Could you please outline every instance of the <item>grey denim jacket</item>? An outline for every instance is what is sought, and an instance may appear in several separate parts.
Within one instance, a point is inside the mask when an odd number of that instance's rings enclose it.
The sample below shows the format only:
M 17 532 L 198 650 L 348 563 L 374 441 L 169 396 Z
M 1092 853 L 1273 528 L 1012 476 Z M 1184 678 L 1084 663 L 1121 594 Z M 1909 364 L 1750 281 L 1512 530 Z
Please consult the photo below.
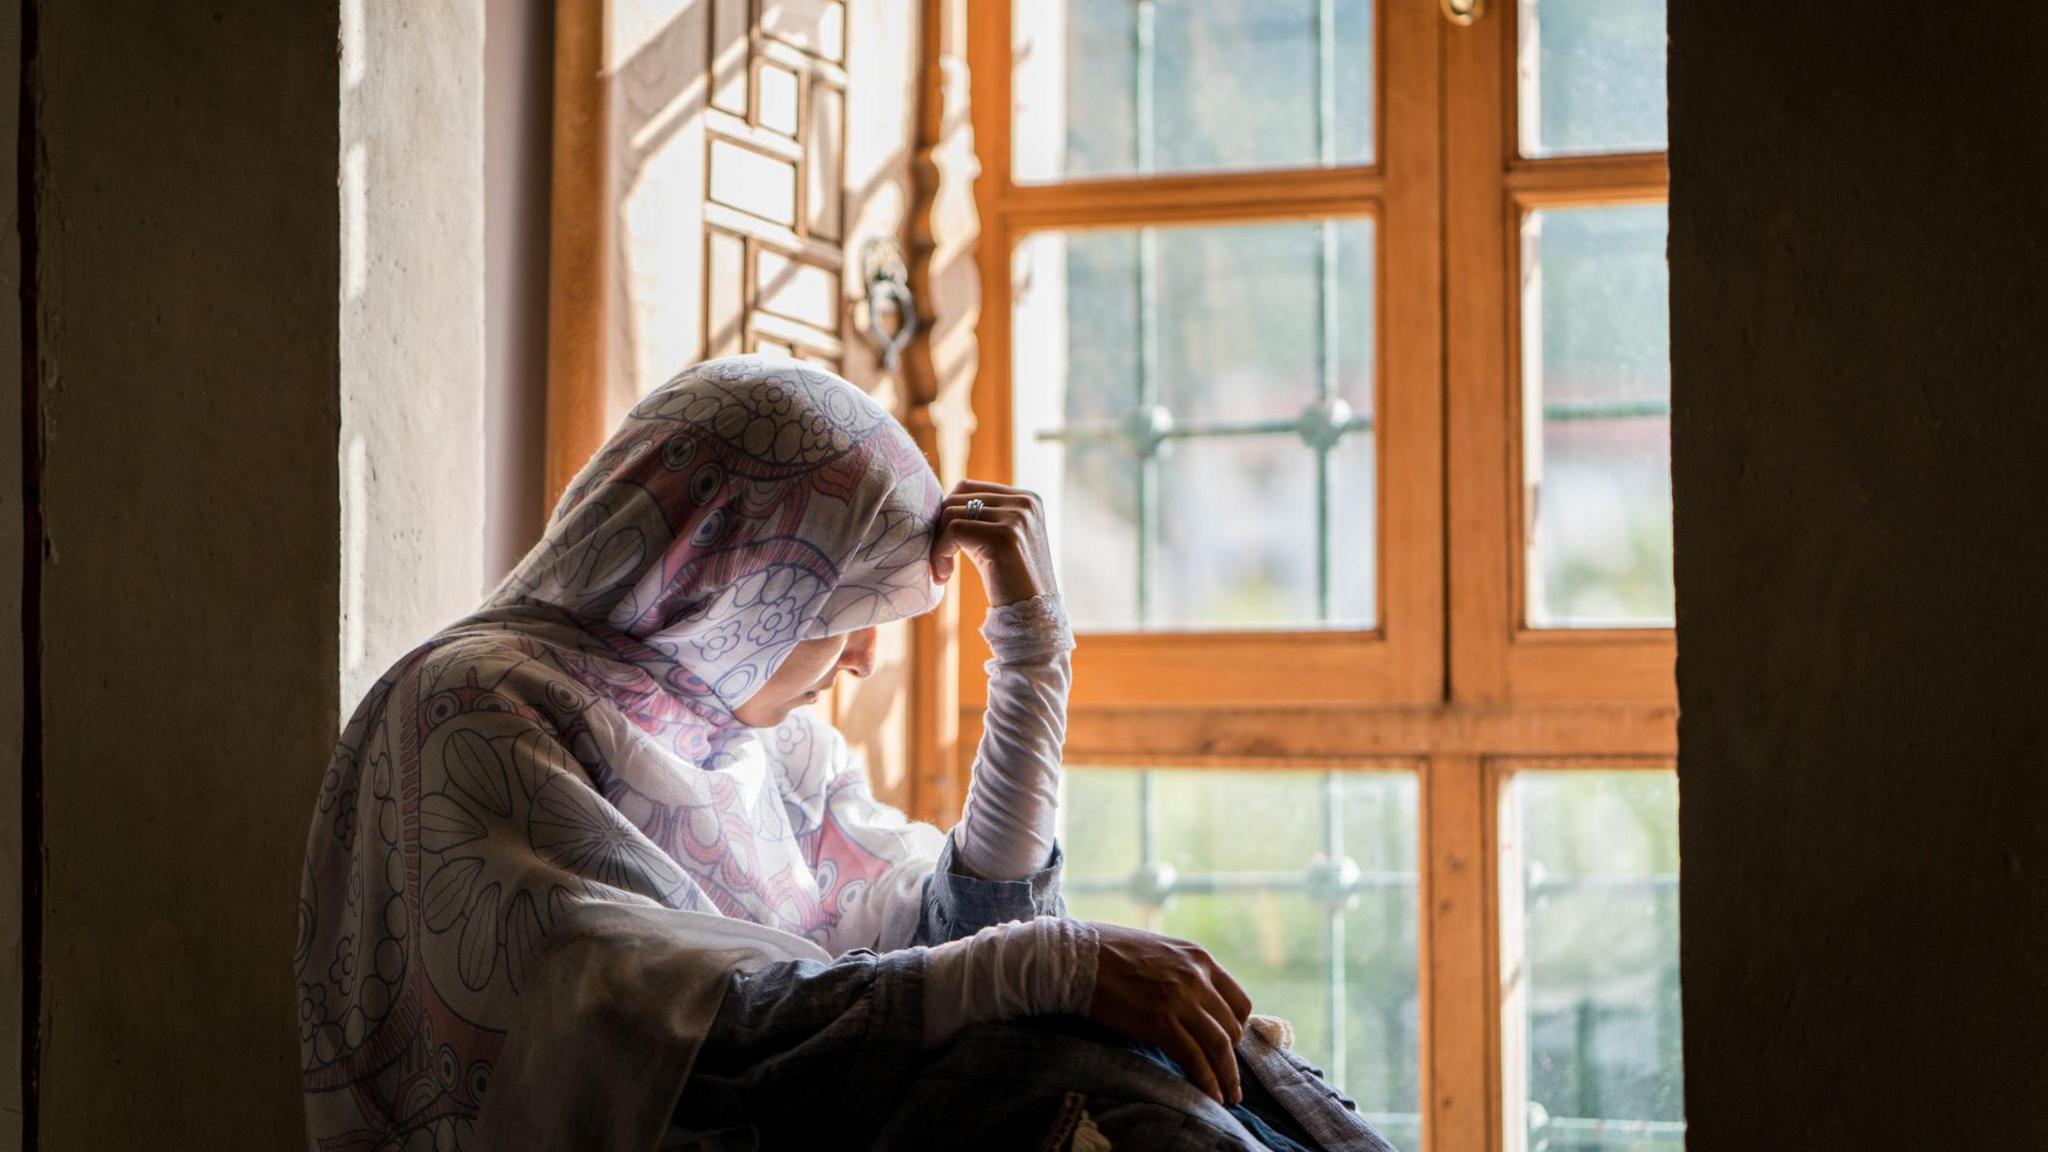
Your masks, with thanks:
M 857 949 L 832 962 L 792 961 L 735 976 L 678 1101 L 668 1147 L 730 1152 L 776 1149 L 1020 1149 L 1029 1152 L 1176 1152 L 1321 1148 L 1336 1152 L 1392 1152 L 1389 1147 L 1315 1071 L 1255 1028 L 1239 1046 L 1247 1104 L 1227 1110 L 1194 1088 L 1158 1052 L 1128 1043 L 1077 1017 L 973 1025 L 936 1052 L 921 1050 L 924 949 L 913 947 L 882 954 Z M 1058 846 L 1045 868 L 1021 881 L 986 881 L 955 870 L 950 836 L 926 887 L 915 945 L 941 944 L 1014 919 L 1064 914 Z

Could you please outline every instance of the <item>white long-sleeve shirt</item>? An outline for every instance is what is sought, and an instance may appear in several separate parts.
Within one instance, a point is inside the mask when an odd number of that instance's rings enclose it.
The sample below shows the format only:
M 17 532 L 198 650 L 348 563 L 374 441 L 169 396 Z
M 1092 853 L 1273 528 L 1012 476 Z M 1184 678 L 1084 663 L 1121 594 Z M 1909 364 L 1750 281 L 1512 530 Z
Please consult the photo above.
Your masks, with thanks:
M 993 653 L 985 668 L 990 680 L 983 733 L 973 765 L 970 786 L 959 824 L 953 832 L 958 862 L 974 875 L 993 880 L 1018 880 L 1046 866 L 1054 841 L 1058 790 L 1074 640 L 1057 594 L 992 608 L 981 630 Z
M 952 833 L 957 866 L 987 880 L 1020 880 L 1045 867 L 1052 856 L 1073 638 L 1057 595 L 992 608 L 981 632 L 990 645 L 988 704 L 962 818 Z M 995 926 L 931 949 L 926 969 L 924 1042 L 929 1047 L 943 1044 L 967 1024 L 1037 1014 L 1085 1012 L 1092 997 L 1097 957 L 1097 936 L 1088 924 L 1042 916 Z

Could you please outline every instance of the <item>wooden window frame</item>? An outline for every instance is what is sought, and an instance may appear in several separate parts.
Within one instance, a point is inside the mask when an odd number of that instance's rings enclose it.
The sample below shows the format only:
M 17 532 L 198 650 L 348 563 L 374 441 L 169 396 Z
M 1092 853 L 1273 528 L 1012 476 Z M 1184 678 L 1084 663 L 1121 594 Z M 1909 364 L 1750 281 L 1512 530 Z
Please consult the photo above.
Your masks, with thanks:
M 975 135 L 982 171 L 976 185 L 982 300 L 970 472 L 994 478 L 1012 477 L 1010 292 L 1014 248 L 1029 232 L 1150 224 L 1177 225 L 1373 216 L 1378 257 L 1374 299 L 1382 339 L 1375 355 L 1376 524 L 1381 535 L 1376 626 L 1372 631 L 1134 632 L 1092 634 L 1076 657 L 1075 709 L 1266 708 L 1276 705 L 1351 706 L 1439 700 L 1443 682 L 1441 545 L 1442 399 L 1440 379 L 1436 118 L 1404 113 L 1435 102 L 1436 71 L 1431 61 L 1409 54 L 1386 63 L 1375 108 L 1377 146 L 1373 165 L 1299 171 L 1244 171 L 1019 185 L 1011 178 L 1009 58 L 1013 0 L 982 0 L 970 6 L 968 37 Z M 1375 7 L 1376 40 L 1435 40 L 1435 18 L 1415 5 Z M 978 714 L 986 686 L 970 676 L 962 684 L 962 707 Z M 978 637 L 964 637 L 963 666 L 977 668 L 987 652 Z M 964 588 L 963 609 L 972 620 L 984 606 L 978 589 Z
M 1518 356 L 1520 219 L 1532 208 L 1661 200 L 1667 187 L 1663 154 L 1521 159 L 1516 138 L 1516 3 L 1491 4 L 1468 26 L 1445 21 L 1436 0 L 1376 0 L 1376 161 L 1371 167 L 1102 179 L 1019 186 L 1011 177 L 1011 0 L 980 0 L 969 6 L 967 46 L 976 152 L 981 303 L 969 473 L 1003 481 L 1011 475 L 1011 263 L 1018 238 L 1036 229 L 1310 218 L 1373 211 L 1379 248 L 1376 275 L 1381 607 L 1373 633 L 1086 634 L 1076 655 L 1066 754 L 1070 765 L 1260 767 L 1403 762 L 1418 772 L 1420 1101 L 1429 1152 L 1516 1152 L 1524 1134 L 1504 1132 L 1505 1093 L 1521 1082 L 1504 1021 L 1516 1001 L 1502 983 L 1500 809 L 1507 779 L 1530 768 L 1672 767 L 1677 748 L 1671 629 L 1533 629 L 1522 626 L 1521 375 Z M 985 698 L 984 645 L 964 628 L 958 642 L 960 747 L 973 747 Z M 965 620 L 978 619 L 986 603 L 971 582 L 959 588 Z M 964 795 L 964 758 L 950 792 Z
M 1663 152 L 1528 158 L 1520 155 L 1517 115 L 1517 4 L 1509 0 L 1446 39 L 1445 209 L 1450 630 L 1450 697 L 1458 702 L 1616 702 L 1675 707 L 1675 638 L 1670 628 L 1531 628 L 1524 624 L 1523 394 L 1520 337 L 1521 225 L 1527 213 L 1538 209 L 1662 201 L 1669 182 Z

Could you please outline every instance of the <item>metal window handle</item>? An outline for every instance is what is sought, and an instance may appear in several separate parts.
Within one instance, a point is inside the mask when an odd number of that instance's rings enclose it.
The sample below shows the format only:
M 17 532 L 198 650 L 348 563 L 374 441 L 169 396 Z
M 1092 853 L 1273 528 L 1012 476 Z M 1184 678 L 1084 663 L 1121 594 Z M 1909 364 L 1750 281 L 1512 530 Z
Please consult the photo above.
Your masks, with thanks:
M 1440 7 L 1445 18 L 1455 25 L 1468 26 L 1479 20 L 1484 13 L 1484 0 L 1440 0 Z
M 895 239 L 883 236 L 871 239 L 863 246 L 863 263 L 867 304 L 866 335 L 877 350 L 885 370 L 896 371 L 902 354 L 916 334 L 919 324 L 915 297 L 908 284 L 908 269 Z M 883 326 L 884 313 L 893 313 L 897 319 L 893 334 Z

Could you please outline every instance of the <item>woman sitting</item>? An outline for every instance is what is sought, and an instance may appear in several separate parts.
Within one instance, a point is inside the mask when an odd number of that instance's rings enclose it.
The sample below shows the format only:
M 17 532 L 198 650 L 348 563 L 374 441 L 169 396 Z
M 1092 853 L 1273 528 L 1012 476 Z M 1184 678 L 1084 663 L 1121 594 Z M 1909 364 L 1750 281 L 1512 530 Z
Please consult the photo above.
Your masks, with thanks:
M 478 611 L 427 640 L 378 681 L 348 723 L 322 786 L 307 853 L 297 958 L 308 1131 L 318 1149 L 991 1148 L 1384 1148 L 1315 1072 L 1276 1047 L 1242 989 L 1198 947 L 1141 931 L 1063 919 L 1054 819 L 1072 638 L 1054 589 L 1041 513 L 1031 494 L 970 480 L 949 495 L 888 413 L 842 379 L 793 365 L 745 358 L 702 364 L 645 398 L 565 493 L 542 540 Z M 990 701 L 964 814 L 949 835 L 877 803 L 841 735 L 802 707 L 841 675 L 872 670 L 877 624 L 930 611 L 964 552 L 989 591 Z

